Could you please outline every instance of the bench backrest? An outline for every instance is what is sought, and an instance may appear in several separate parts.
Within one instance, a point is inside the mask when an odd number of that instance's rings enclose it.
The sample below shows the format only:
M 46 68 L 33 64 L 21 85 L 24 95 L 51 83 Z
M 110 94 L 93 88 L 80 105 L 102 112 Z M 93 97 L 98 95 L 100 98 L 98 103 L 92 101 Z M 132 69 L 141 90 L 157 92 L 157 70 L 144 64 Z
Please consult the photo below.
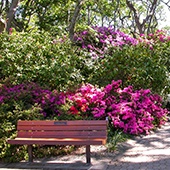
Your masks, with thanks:
M 61 139 L 65 138 L 69 138 L 90 139 L 106 139 L 107 137 L 107 121 L 101 120 L 94 120 L 96 121 L 90 120 L 87 120 L 83 121 L 18 121 L 17 128 L 18 132 L 17 137 L 20 138 L 61 138 Z

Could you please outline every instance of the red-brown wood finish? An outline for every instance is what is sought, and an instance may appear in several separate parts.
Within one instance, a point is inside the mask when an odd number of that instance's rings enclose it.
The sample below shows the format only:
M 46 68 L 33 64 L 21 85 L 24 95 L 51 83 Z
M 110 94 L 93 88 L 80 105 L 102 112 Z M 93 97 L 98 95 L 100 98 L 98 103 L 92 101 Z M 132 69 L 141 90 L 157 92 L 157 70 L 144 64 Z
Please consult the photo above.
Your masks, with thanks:
M 33 144 L 42 145 L 86 145 L 86 155 L 87 163 L 90 163 L 90 145 L 102 145 L 106 144 L 107 136 L 107 121 L 101 120 L 87 120 L 85 121 L 18 121 L 17 126 L 17 137 L 14 139 L 8 139 L 8 144 L 13 144 L 28 145 L 29 159 L 29 161 L 32 161 L 32 146 Z

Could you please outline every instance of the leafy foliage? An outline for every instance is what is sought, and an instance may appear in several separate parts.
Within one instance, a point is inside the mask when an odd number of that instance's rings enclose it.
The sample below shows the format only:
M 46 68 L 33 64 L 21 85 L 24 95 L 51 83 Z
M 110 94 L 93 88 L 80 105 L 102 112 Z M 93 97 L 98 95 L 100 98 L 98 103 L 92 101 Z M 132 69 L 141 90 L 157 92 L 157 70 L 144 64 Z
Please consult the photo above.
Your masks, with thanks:
M 132 85 L 134 89 L 139 90 L 142 88 L 151 90 L 155 93 L 162 94 L 163 91 L 166 95 L 170 90 L 169 81 L 169 63 L 170 49 L 169 51 L 170 43 L 170 37 L 166 36 L 165 32 L 159 29 L 154 35 L 150 33 L 146 39 L 144 35 L 142 35 L 137 40 L 124 33 L 119 31 L 116 31 L 110 27 L 111 28 L 107 28 L 93 27 L 93 29 L 90 28 L 82 31 L 80 30 L 75 37 L 78 45 L 82 47 L 82 49 L 78 55 L 86 61 L 85 63 L 90 63 L 88 66 L 88 72 L 90 76 L 88 77 L 88 81 L 93 84 L 95 83 L 101 86 L 104 86 L 108 84 L 113 80 L 122 80 L 123 87 L 127 86 Z M 86 70 L 82 70 L 82 74 L 87 73 L 87 68 Z M 85 59 L 84 59 L 84 55 L 86 55 Z
M 88 27 L 78 30 L 75 36 L 75 44 L 72 44 L 65 35 L 54 37 L 48 33 L 35 30 L 29 33 L 19 33 L 15 32 L 11 29 L 9 35 L 5 33 L 0 34 L 0 121 L 1 125 L 0 134 L 0 147 L 2 150 L 0 154 L 0 158 L 5 158 L 9 161 L 19 161 L 22 159 L 27 159 L 26 147 L 22 146 L 19 147 L 6 144 L 7 138 L 14 138 L 16 135 L 16 124 L 17 120 L 48 119 L 62 120 L 103 119 L 109 118 L 109 130 L 113 136 L 115 131 L 133 134 L 148 133 L 153 129 L 161 126 L 166 120 L 166 116 L 169 112 L 165 109 L 163 109 L 161 96 L 169 92 L 169 82 L 168 78 L 169 70 L 170 38 L 166 36 L 165 32 L 158 30 L 155 34 L 151 34 L 146 37 L 142 35 L 137 39 L 132 38 L 128 35 L 119 31 L 114 31 L 112 28 Z M 119 133 L 116 134 L 115 140 L 110 147 L 114 149 L 119 139 Z M 41 155 L 41 153 L 35 151 L 36 155 Z M 52 152 L 51 148 L 47 151 Z
M 43 85 L 45 84 L 50 86 L 52 89 L 56 88 L 61 89 L 67 86 L 73 82 L 79 83 L 82 79 L 78 69 L 75 68 L 76 63 L 75 63 L 77 56 L 73 53 L 75 53 L 74 48 L 71 47 L 71 43 L 64 37 L 60 38 L 56 37 L 56 38 L 51 37 L 48 33 L 39 32 L 35 31 L 30 33 L 21 33 L 11 32 L 11 35 L 3 34 L 0 35 L 1 54 L 0 59 L 0 67 L 1 75 L 0 73 L 1 78 L 5 79 L 9 77 L 15 77 L 19 83 L 23 82 L 25 80 L 32 82 L 37 82 Z

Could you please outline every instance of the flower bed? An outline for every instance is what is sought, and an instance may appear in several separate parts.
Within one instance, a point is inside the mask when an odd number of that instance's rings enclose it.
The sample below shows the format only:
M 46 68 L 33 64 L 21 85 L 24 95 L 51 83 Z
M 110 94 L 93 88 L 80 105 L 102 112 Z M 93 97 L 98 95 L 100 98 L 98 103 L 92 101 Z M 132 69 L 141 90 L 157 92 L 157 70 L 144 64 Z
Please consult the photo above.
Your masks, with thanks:
M 2 85 L 0 91 L 0 103 L 2 107 L 6 104 L 10 104 L 9 108 L 12 113 L 15 102 L 23 102 L 23 109 L 32 107 L 35 103 L 41 108 L 40 112 L 45 118 L 56 119 L 82 119 L 80 120 L 89 119 L 106 119 L 106 117 L 109 117 L 111 121 L 111 124 L 117 128 L 123 129 L 124 133 L 137 134 L 144 133 L 148 134 L 150 130 L 156 127 L 159 127 L 166 122 L 166 116 L 168 113 L 167 109 L 162 109 L 161 98 L 158 94 L 152 94 L 149 89 L 145 90 L 133 91 L 133 87 L 131 86 L 121 89 L 121 80 L 117 81 L 112 81 L 112 84 L 107 85 L 105 88 L 101 88 L 94 86 L 90 84 L 85 84 L 71 92 L 59 93 L 55 90 L 52 92 L 41 87 L 40 87 L 34 83 L 23 83 L 19 85 Z

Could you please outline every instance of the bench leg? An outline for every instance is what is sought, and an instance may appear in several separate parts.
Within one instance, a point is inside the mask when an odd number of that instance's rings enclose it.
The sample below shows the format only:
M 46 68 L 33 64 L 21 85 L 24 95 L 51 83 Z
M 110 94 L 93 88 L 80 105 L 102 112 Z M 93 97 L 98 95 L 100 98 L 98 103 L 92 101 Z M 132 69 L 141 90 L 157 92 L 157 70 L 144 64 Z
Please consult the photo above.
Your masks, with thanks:
M 86 145 L 86 163 L 90 164 L 91 163 L 90 152 L 90 145 Z
M 33 162 L 32 151 L 32 145 L 28 145 L 28 152 L 29 158 L 29 162 Z

